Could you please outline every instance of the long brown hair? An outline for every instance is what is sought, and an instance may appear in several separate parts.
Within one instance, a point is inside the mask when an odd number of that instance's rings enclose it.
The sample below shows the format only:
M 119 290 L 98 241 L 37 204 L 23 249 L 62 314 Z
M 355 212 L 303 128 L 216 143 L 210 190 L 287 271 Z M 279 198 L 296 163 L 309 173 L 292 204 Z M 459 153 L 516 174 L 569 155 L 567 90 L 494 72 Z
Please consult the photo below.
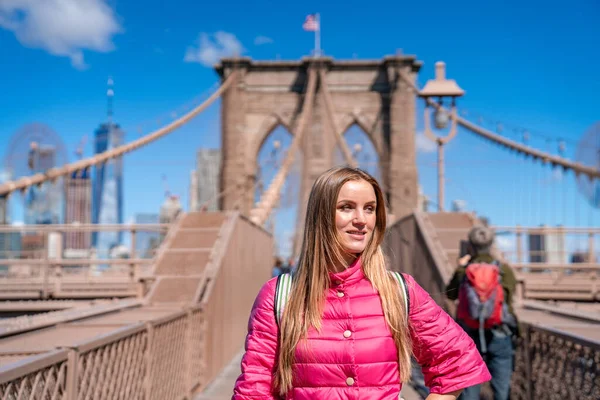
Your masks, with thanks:
M 301 339 L 305 337 L 310 326 L 320 331 L 322 314 L 326 294 L 329 284 L 328 272 L 331 267 L 344 264 L 343 252 L 335 227 L 336 205 L 340 189 L 346 182 L 363 180 L 372 185 L 376 196 L 376 222 L 372 237 L 360 257 L 363 271 L 366 277 L 379 293 L 385 318 L 397 347 L 399 372 L 404 382 L 410 379 L 412 348 L 403 296 L 395 279 L 388 273 L 384 256 L 381 247 L 386 227 L 386 217 L 385 202 L 381 188 L 375 178 L 360 169 L 347 167 L 337 167 L 329 170 L 318 177 L 311 190 L 308 202 L 301 251 L 297 269 L 294 274 L 290 297 L 282 316 L 280 328 L 278 361 L 274 384 L 283 397 L 292 387 L 293 382 L 292 369 L 296 347 Z

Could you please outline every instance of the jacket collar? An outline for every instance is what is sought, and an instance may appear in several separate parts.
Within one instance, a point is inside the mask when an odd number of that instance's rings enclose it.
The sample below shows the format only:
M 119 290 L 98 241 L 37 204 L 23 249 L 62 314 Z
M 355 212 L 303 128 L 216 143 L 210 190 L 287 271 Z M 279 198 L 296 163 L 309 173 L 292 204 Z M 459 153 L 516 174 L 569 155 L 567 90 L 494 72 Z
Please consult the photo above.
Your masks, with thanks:
M 359 257 L 349 266 L 343 271 L 335 273 L 330 271 L 328 272 L 331 283 L 333 287 L 341 285 L 341 284 L 350 285 L 358 282 L 364 278 L 364 274 L 362 270 L 361 257 Z

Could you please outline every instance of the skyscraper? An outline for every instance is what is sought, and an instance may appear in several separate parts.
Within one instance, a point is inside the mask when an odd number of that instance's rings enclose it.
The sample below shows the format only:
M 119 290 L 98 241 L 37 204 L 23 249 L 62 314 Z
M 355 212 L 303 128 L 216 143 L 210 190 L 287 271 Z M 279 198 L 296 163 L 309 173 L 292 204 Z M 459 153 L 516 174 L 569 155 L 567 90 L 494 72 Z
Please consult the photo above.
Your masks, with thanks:
M 105 164 L 96 165 L 95 170 L 92 194 L 92 222 L 96 224 L 123 224 L 123 167 L 122 156 L 108 160 Z M 108 115 L 107 122 L 102 124 L 95 132 L 95 155 L 118 147 L 124 143 L 124 133 L 119 126 L 112 121 L 112 100 L 113 96 L 112 79 L 108 80 L 109 87 L 107 92 L 108 104 Z M 92 244 L 97 250 L 100 257 L 109 253 L 111 248 L 122 243 L 122 232 L 107 232 L 95 232 L 92 236 Z
M 190 171 L 190 175 L 189 196 L 189 204 L 188 208 L 190 212 L 197 211 L 200 206 L 198 200 L 198 178 L 196 169 L 195 170 Z
M 196 175 L 198 180 L 197 189 L 197 205 L 201 206 L 208 202 L 207 211 L 217 211 L 219 208 L 219 202 L 216 198 L 219 192 L 219 174 L 221 163 L 221 149 L 200 149 L 197 153 L 197 171 Z
M 65 214 L 65 223 L 68 224 L 78 223 L 83 224 L 88 224 L 92 222 L 91 213 L 92 196 L 91 195 L 91 182 L 89 169 L 79 172 L 75 172 L 66 179 L 65 185 L 66 191 Z M 80 231 L 78 232 L 67 232 L 65 236 L 65 249 L 88 250 L 91 245 L 91 233 Z
M 92 222 L 96 224 L 123 224 L 123 203 L 122 158 L 118 157 L 95 167 L 92 197 Z M 101 125 L 95 132 L 96 141 L 95 146 L 95 153 L 98 154 L 116 147 L 123 143 L 124 134 L 117 124 L 107 123 Z M 99 253 L 121 243 L 122 239 L 122 232 L 96 232 L 93 236 L 93 246 L 97 248 Z
M 32 186 L 27 190 L 25 200 L 25 223 L 29 225 L 34 224 L 57 224 L 62 222 L 63 196 L 63 191 L 61 186 L 58 182 L 53 182 L 45 183 L 40 186 Z M 49 145 L 40 145 L 33 143 L 28 158 L 29 166 L 32 174 L 42 173 L 56 166 L 56 147 Z
M 20 258 L 21 240 L 21 234 L 18 232 L 0 232 L 0 259 L 15 258 Z M 6 196 L 0 196 L 0 225 L 9 225 L 10 221 L 8 205 L 8 200 Z M 0 261 L 0 274 L 8 272 L 8 265 L 3 265 Z
M 568 254 L 565 244 L 565 237 L 563 233 L 550 233 L 544 232 L 545 225 L 541 225 L 539 233 L 531 233 L 528 235 L 529 255 L 529 262 L 538 263 L 564 264 L 568 262 Z
M 8 224 L 10 219 L 9 216 L 8 202 L 8 198 L 6 195 L 2 195 L 1 197 L 0 195 L 0 224 Z

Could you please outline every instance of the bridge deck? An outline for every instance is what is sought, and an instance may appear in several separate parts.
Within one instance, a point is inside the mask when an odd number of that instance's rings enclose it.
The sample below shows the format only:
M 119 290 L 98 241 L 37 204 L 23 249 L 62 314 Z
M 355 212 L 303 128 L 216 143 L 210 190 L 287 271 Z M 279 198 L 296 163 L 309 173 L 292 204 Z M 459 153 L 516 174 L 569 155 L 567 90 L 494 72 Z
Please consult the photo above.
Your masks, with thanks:
M 568 334 L 592 341 L 600 341 L 600 314 L 596 312 L 576 313 L 572 310 L 565 310 L 569 314 L 562 315 L 558 314 L 556 309 L 552 312 L 544 309 L 522 308 L 517 310 L 520 320 L 531 324 L 538 325 L 547 328 L 553 328 L 559 330 Z

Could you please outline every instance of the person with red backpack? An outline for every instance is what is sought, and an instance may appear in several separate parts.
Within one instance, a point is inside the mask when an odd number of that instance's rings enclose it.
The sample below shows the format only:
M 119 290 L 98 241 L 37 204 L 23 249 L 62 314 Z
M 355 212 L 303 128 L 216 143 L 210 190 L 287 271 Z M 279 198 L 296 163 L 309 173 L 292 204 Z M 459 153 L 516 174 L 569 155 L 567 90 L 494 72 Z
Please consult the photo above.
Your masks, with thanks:
M 459 259 L 459 265 L 446 289 L 447 297 L 451 300 L 458 300 L 456 316 L 457 322 L 474 341 L 484 360 L 492 376 L 491 385 L 495 400 L 505 400 L 509 399 L 514 360 L 514 338 L 517 334 L 518 326 L 512 305 L 512 299 L 516 286 L 516 278 L 510 267 L 495 260 L 490 253 L 494 240 L 493 230 L 483 226 L 477 226 L 470 231 L 468 236 L 469 252 Z M 480 400 L 480 385 L 465 388 L 460 397 L 461 400 Z

